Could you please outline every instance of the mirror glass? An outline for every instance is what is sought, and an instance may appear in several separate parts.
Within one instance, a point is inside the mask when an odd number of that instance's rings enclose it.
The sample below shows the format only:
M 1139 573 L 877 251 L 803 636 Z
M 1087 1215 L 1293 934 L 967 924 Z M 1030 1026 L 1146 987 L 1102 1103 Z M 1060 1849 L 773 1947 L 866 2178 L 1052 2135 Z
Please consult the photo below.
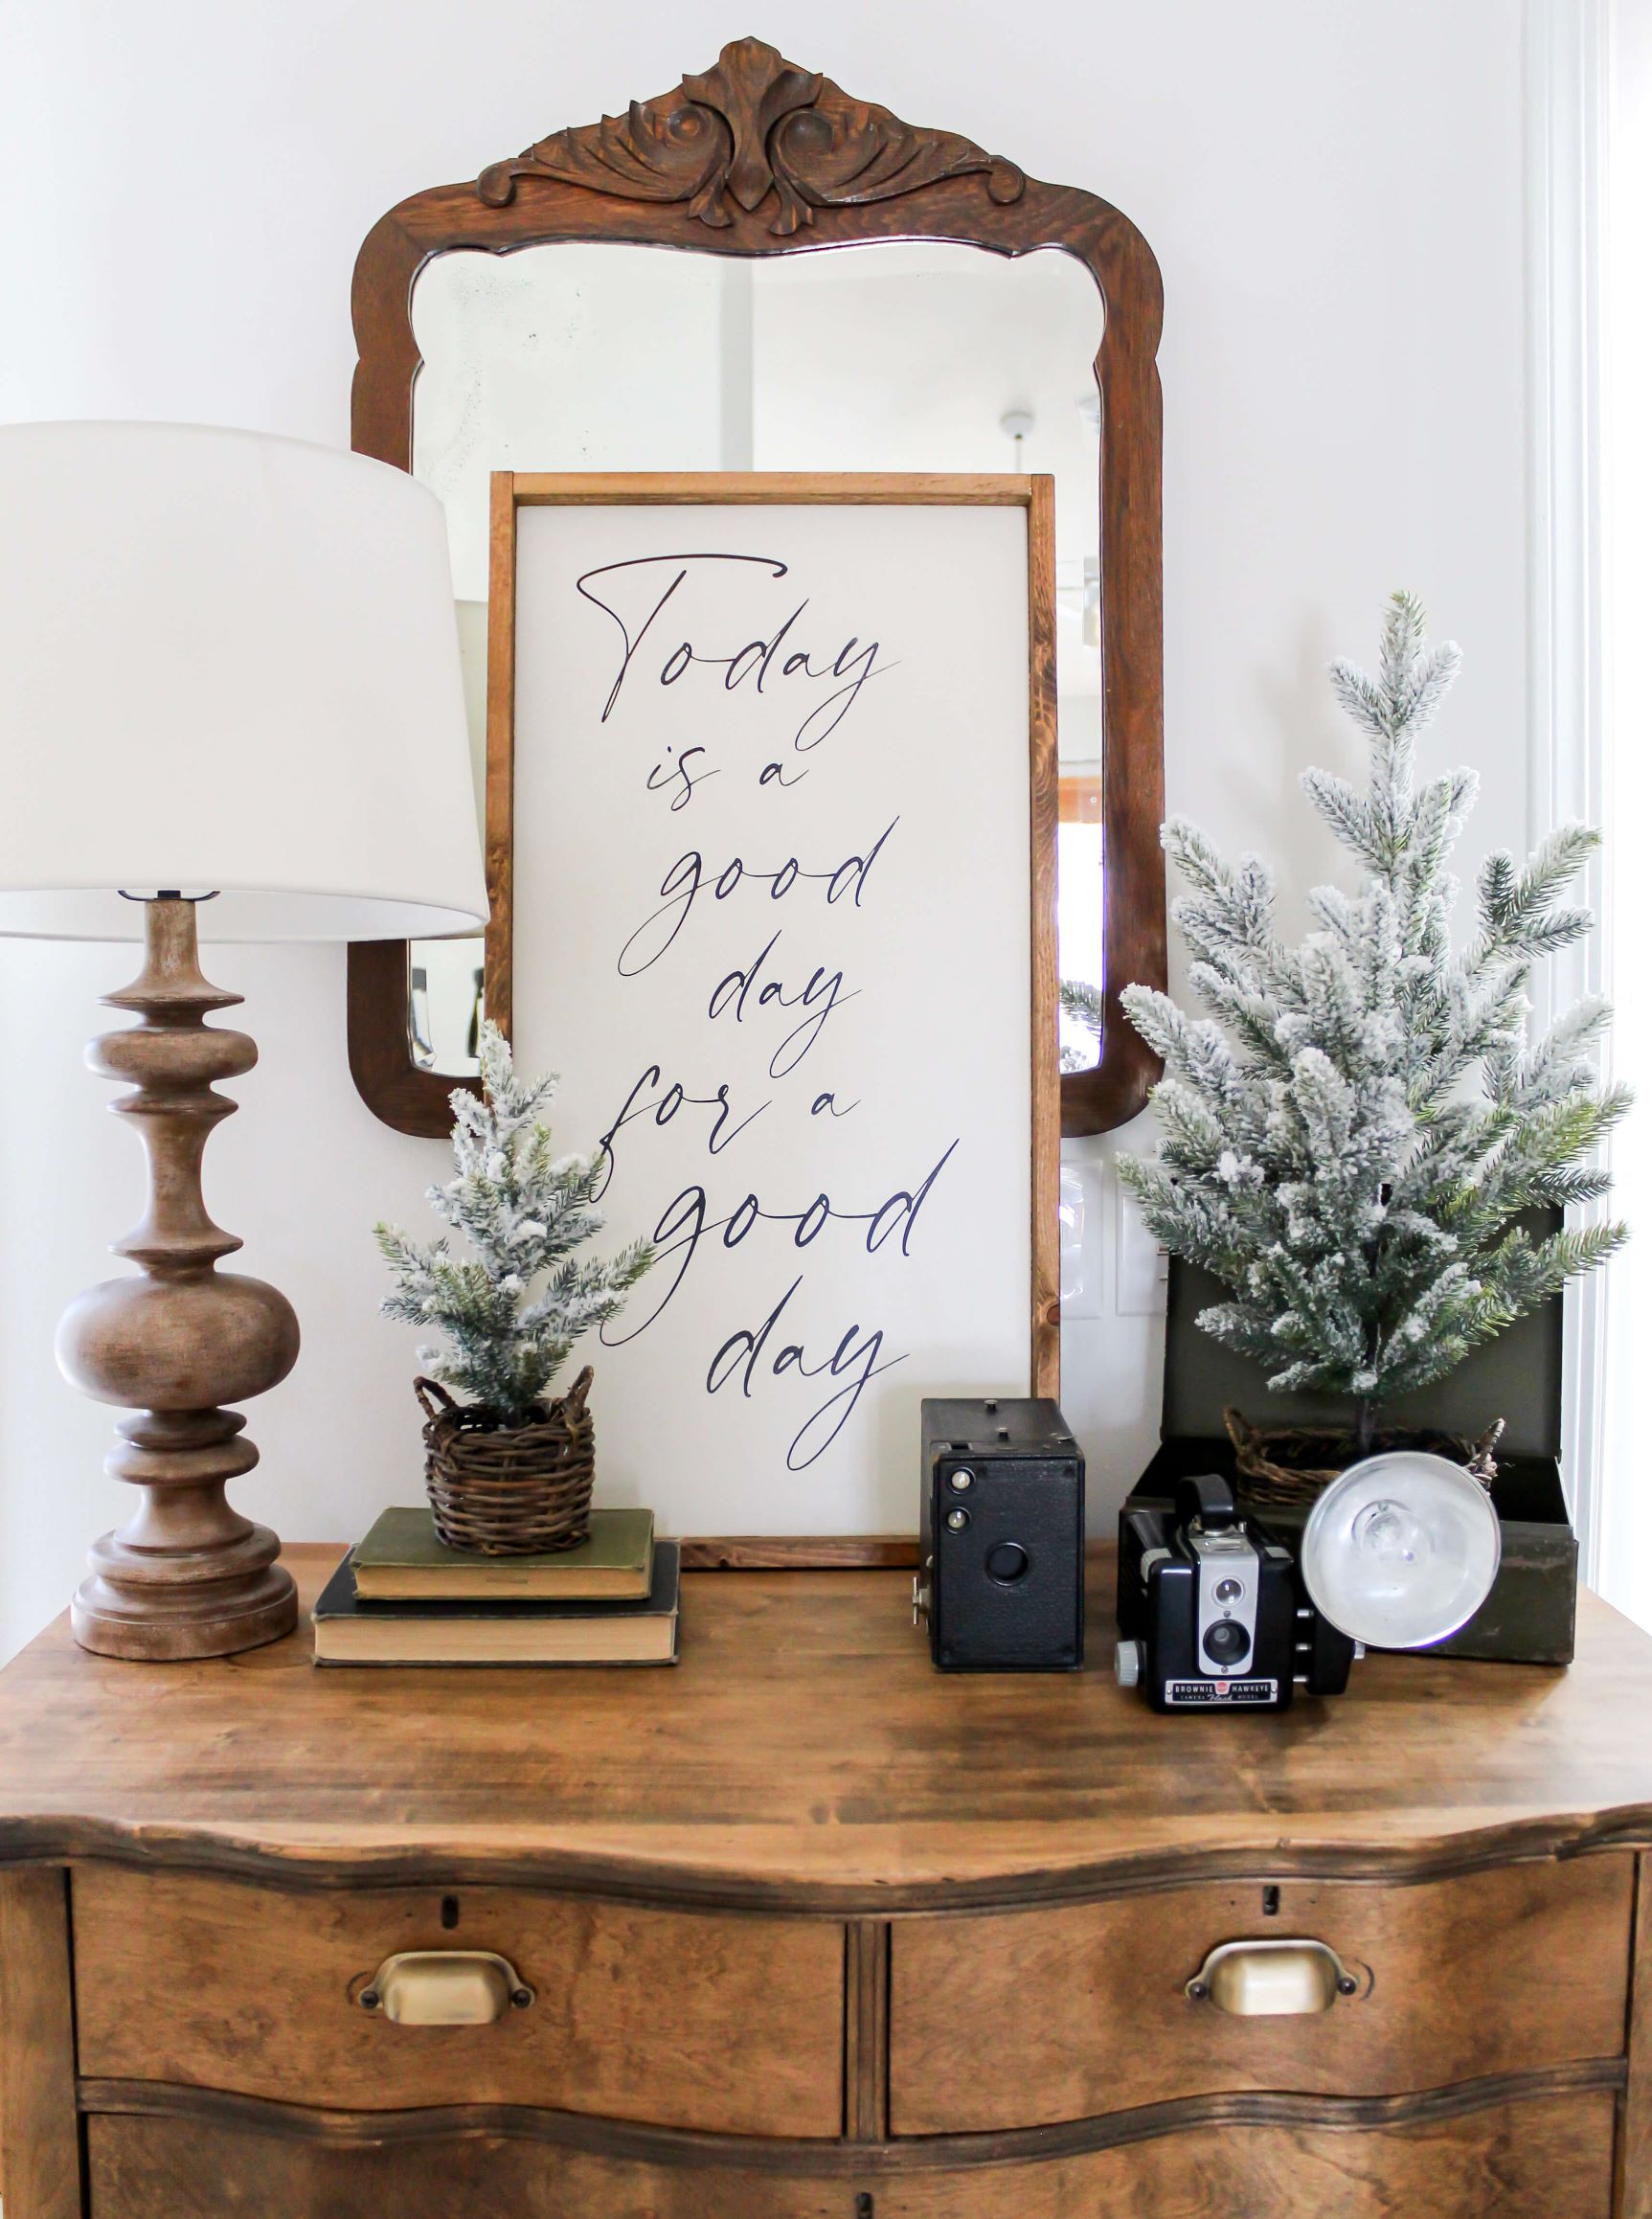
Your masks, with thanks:
M 963 244 L 882 242 L 751 259 L 609 242 L 542 244 L 507 255 L 459 250 L 433 259 L 417 281 L 412 317 L 423 365 L 414 394 L 414 471 L 446 506 L 481 798 L 489 482 L 491 470 L 1027 471 L 1055 478 L 1059 747 L 1058 950 L 1062 1069 L 1096 1063 L 1103 939 L 1098 523 L 1099 410 L 1094 370 L 1103 308 L 1089 270 L 1057 249 L 1011 259 Z M 480 939 L 413 944 L 409 1025 L 416 1064 L 453 1076 L 474 1075 L 483 958 Z

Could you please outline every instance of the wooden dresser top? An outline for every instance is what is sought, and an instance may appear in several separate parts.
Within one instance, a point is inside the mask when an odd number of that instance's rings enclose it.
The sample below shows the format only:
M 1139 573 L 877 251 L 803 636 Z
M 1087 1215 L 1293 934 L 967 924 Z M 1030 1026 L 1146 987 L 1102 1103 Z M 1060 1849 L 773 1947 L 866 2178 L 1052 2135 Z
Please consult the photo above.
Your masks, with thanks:
M 308 1632 L 228 1662 L 154 1665 L 110 1662 L 78 1650 L 61 1618 L 0 1674 L 0 1859 L 103 1855 L 326 1882 L 350 1875 L 534 1882 L 670 1900 L 851 1911 L 1037 1901 L 1226 1872 L 1417 1876 L 1552 1850 L 1652 1842 L 1652 1640 L 1591 1596 L 1579 1596 L 1578 1657 L 1571 1670 L 1378 1656 L 1357 1665 L 1349 1694 L 1277 1716 L 1157 1718 L 1111 1679 L 1111 1556 L 1095 1564 L 1088 1666 L 1081 1675 L 939 1675 L 910 1620 L 908 1575 L 887 1572 L 699 1573 L 684 1576 L 682 1661 L 674 1670 L 314 1670 Z M 339 1550 L 290 1549 L 306 1612 Z

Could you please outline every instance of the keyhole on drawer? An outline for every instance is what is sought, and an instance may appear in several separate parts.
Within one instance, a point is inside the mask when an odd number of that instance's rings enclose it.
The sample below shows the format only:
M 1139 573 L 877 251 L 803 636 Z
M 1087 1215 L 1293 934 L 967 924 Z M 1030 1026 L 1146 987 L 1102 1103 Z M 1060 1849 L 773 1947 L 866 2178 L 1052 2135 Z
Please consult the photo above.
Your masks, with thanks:
M 1280 1904 L 1280 1891 L 1279 1886 L 1265 1886 L 1262 1894 L 1262 1910 L 1265 1916 L 1273 1917 L 1279 1914 Z
M 460 1905 L 458 1896 L 449 1894 L 442 1897 L 441 1907 L 441 1925 L 445 1930 L 452 1930 L 458 1926 L 460 1915 Z

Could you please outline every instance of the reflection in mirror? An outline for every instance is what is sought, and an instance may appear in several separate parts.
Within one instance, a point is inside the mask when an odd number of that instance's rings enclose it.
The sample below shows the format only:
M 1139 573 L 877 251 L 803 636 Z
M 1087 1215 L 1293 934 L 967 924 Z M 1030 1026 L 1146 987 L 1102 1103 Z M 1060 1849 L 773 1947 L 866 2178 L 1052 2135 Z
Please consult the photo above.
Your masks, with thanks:
M 969 245 L 879 241 L 833 250 L 746 259 L 609 242 L 542 244 L 506 256 L 460 250 L 431 260 L 414 288 L 414 325 L 423 364 L 415 391 L 414 470 L 445 503 L 480 760 L 491 470 L 1024 471 L 1052 473 L 1055 483 L 1060 784 L 1058 962 L 1063 985 L 1060 1053 L 1064 1071 L 1095 1065 L 1103 941 L 1098 497 L 1099 411 L 1093 363 L 1101 339 L 1102 304 L 1088 269 L 1058 250 L 1009 259 Z M 416 1063 L 453 1076 L 473 1075 L 481 940 L 415 943 L 409 1023 Z
M 479 1073 L 477 1050 L 481 1016 L 484 942 L 480 936 L 469 935 L 447 940 L 418 940 L 410 944 L 408 1027 L 410 1053 L 416 1068 L 457 1077 Z M 478 821 L 485 825 L 487 605 L 485 599 L 459 599 L 455 605 Z

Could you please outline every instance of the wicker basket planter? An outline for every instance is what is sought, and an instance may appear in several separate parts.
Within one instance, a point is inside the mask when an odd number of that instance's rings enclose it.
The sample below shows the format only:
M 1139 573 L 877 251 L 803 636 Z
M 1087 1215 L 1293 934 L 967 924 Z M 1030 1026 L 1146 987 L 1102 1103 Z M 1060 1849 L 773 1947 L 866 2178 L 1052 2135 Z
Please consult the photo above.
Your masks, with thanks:
M 1267 1429 L 1253 1425 L 1236 1408 L 1228 1407 L 1222 1414 L 1235 1456 L 1236 1489 L 1246 1502 L 1258 1507 L 1308 1506 L 1333 1479 L 1360 1457 L 1352 1431 L 1301 1427 Z M 1488 1489 L 1496 1476 L 1495 1448 L 1505 1427 L 1500 1418 L 1476 1441 L 1431 1429 L 1379 1433 L 1373 1439 L 1369 1455 L 1399 1448 L 1422 1450 L 1462 1464 Z
M 594 1372 L 586 1366 L 566 1395 L 549 1405 L 541 1421 L 523 1426 L 504 1427 L 491 1410 L 457 1403 L 440 1384 L 420 1377 L 414 1390 L 425 1414 L 426 1482 L 437 1535 L 450 1549 L 489 1555 L 543 1553 L 577 1547 L 586 1539 L 594 1475 L 594 1427 L 586 1403 Z

